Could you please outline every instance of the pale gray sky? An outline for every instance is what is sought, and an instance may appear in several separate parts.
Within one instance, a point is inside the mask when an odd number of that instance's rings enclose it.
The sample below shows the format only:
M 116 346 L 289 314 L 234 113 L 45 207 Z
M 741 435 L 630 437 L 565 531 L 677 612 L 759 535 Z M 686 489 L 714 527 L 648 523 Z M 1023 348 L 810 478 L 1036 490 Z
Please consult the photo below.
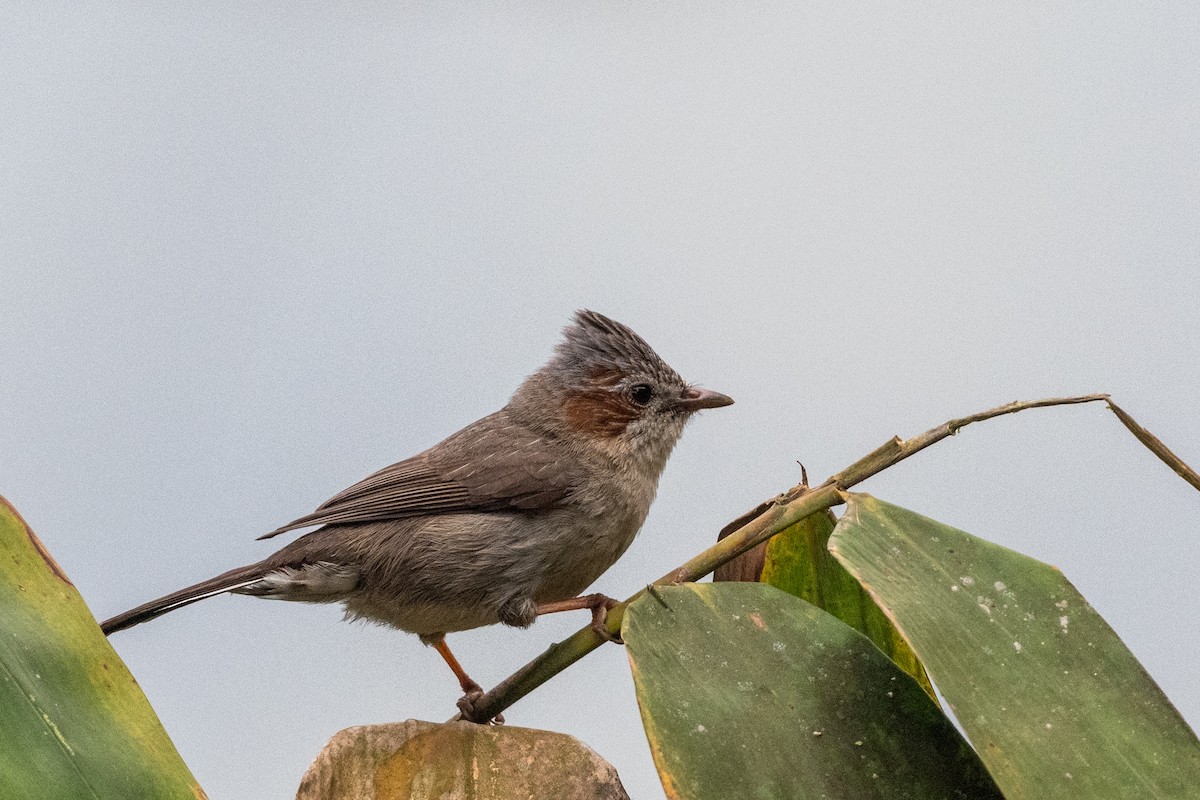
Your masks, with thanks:
M 886 440 L 1012 399 L 1106 390 L 1194 465 L 1200 462 L 1200 331 L 1200 7 L 1193 3 L 600 4 L 70 3 L 10 4 L 0 34 L 0 276 L 0 488 L 39 533 L 100 617 L 269 553 L 255 538 L 377 468 L 411 454 L 502 404 L 521 378 L 542 363 L 574 308 L 592 307 L 634 326 L 687 378 L 735 396 L 738 405 L 704 414 L 684 435 L 639 541 L 595 588 L 622 597 L 709 544 L 724 521 L 798 481 L 797 459 L 819 480 Z M 1200 723 L 1195 579 L 1200 498 L 1096 406 L 1029 413 L 972 428 L 865 485 L 867 491 L 1060 566 L 1123 637 L 1194 727 Z M 340 727 L 413 717 L 438 721 L 452 713 L 457 687 L 435 653 L 401 632 L 341 624 L 339 610 L 221 597 L 113 638 L 180 750 L 212 798 L 288 798 L 322 743 Z M 509 723 L 574 733 L 614 763 L 634 798 L 663 797 L 641 731 L 624 651 L 607 646 L 509 711 Z M 486 686 L 585 622 L 567 614 L 524 631 L 496 628 L 451 637 L 462 660 Z

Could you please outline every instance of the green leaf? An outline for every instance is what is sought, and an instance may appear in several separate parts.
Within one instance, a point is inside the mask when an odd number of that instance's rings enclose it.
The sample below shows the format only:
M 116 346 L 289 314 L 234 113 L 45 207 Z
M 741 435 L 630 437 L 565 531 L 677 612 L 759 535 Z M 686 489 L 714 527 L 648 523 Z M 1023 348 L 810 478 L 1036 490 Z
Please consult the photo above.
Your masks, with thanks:
M 1106 623 L 1056 568 L 866 495 L 852 495 L 830 543 L 832 552 L 869 591 L 911 644 L 1007 798 L 1194 798 L 1200 786 L 1200 743 L 1165 696 Z
M 0 497 L 0 769 L 0 797 L 27 800 L 72 800 L 76 798 L 124 800 L 204 797 L 130 673 L 112 649 L 74 587 L 14 509 Z
M 627 609 L 622 626 L 645 728 L 667 797 L 700 800 L 767 798 L 1000 798 L 975 754 L 921 688 L 865 638 L 824 612 L 773 587 L 751 583 L 719 583 L 658 588 L 634 601 Z
M 936 695 L 919 660 L 888 618 L 862 587 L 828 551 L 828 543 L 837 519 L 827 510 L 806 517 L 769 540 L 760 581 L 788 592 L 830 613 L 867 637 L 899 666 L 916 680 L 936 703 Z

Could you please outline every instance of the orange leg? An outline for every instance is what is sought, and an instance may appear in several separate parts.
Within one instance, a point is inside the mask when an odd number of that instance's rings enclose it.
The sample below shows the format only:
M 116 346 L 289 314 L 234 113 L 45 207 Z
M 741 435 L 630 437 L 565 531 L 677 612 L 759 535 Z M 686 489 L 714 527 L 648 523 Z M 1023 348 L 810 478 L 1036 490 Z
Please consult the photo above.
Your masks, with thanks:
M 483 694 L 482 688 L 468 676 L 445 642 L 444 635 L 439 635 L 435 638 L 427 639 L 423 637 L 424 642 L 434 647 L 454 673 L 458 680 L 465 695 L 456 702 L 463 718 L 478 723 L 502 725 L 504 721 L 503 715 L 497 715 L 490 720 L 478 719 L 474 707 L 475 700 Z
M 612 598 L 597 593 L 564 600 L 555 601 L 537 605 L 537 611 L 539 615 L 571 610 L 590 609 L 593 617 L 591 626 L 594 631 L 603 638 L 614 643 L 623 644 L 621 639 L 608 631 L 606 624 L 608 611 L 619 603 Z
M 469 677 L 445 642 L 444 636 L 439 636 L 434 640 L 429 642 L 441 656 L 456 676 L 463 692 L 469 695 L 473 693 L 482 693 L 481 687 Z

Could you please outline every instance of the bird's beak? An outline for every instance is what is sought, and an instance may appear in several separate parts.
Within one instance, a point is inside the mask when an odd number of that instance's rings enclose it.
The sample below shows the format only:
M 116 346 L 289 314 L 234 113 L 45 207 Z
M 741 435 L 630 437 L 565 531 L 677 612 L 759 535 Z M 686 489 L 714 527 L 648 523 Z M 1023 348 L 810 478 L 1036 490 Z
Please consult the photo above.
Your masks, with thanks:
M 693 412 L 703 409 L 722 407 L 733 404 L 734 400 L 726 395 L 710 390 L 693 387 L 685 390 L 677 404 L 681 408 Z

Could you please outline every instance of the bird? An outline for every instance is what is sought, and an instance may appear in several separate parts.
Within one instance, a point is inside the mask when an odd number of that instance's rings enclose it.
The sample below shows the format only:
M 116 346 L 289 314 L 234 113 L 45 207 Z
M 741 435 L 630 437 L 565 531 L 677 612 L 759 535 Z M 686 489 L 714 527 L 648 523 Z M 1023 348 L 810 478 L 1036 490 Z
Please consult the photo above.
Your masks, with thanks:
M 457 678 L 466 702 L 482 693 L 446 645 L 445 634 L 498 623 L 527 628 L 539 615 L 575 609 L 591 609 L 594 629 L 607 636 L 603 618 L 615 601 L 601 594 L 581 595 L 627 550 L 645 521 L 664 467 L 685 426 L 698 411 L 731 405 L 731 397 L 687 383 L 631 328 L 592 310 L 579 310 L 568 325 L 548 362 L 521 383 L 507 404 L 422 452 L 379 470 L 330 498 L 315 510 L 259 537 L 263 539 L 319 525 L 264 559 L 158 598 L 100 623 L 106 636 L 210 597 L 226 593 L 309 603 L 343 603 L 346 619 L 371 621 L 412 633 L 437 650 Z

